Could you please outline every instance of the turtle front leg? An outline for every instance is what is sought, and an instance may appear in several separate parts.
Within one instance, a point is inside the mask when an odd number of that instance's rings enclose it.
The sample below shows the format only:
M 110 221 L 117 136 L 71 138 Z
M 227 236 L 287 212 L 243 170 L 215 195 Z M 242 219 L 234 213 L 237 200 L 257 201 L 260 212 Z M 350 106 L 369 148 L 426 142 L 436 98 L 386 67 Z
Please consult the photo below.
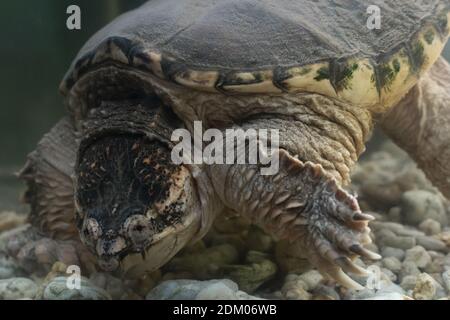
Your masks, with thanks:
M 368 222 L 373 219 L 370 215 L 362 213 L 356 199 L 337 185 L 336 180 L 324 171 L 321 165 L 308 162 L 304 163 L 293 157 L 285 150 L 280 149 L 278 153 L 279 159 L 279 172 L 272 176 L 260 175 L 260 166 L 254 165 L 212 166 L 211 170 L 214 184 L 219 187 L 226 205 L 246 216 L 254 223 L 259 225 L 279 239 L 287 239 L 296 243 L 318 270 L 345 286 L 357 289 L 363 289 L 360 285 L 350 278 L 345 272 L 363 275 L 367 275 L 366 271 L 353 263 L 352 259 L 358 255 L 372 259 L 379 259 L 378 255 L 362 247 L 371 241 L 369 234 Z M 222 180 L 227 181 L 225 185 L 220 184 Z
M 403 99 L 399 104 L 383 117 L 381 124 L 384 131 L 391 139 L 408 153 L 417 163 L 431 181 L 446 197 L 450 199 L 450 64 L 441 57 L 431 69 Z
M 272 175 L 263 175 L 259 164 L 213 164 L 208 166 L 208 173 L 216 191 L 226 206 L 244 215 L 280 239 L 287 238 L 298 246 L 321 272 L 345 286 L 358 289 L 363 288 L 345 273 L 366 274 L 365 270 L 351 262 L 357 255 L 373 259 L 381 258 L 377 255 L 365 249 L 364 244 L 370 242 L 368 223 L 373 217 L 361 212 L 357 200 L 340 186 L 349 182 L 349 174 L 353 165 L 364 148 L 364 144 L 371 132 L 371 116 L 365 109 L 345 104 L 316 95 L 302 97 L 300 102 L 293 101 L 294 113 L 284 114 L 256 115 L 233 129 L 278 129 L 280 145 L 273 159 L 279 158 L 279 171 Z M 235 146 L 235 156 L 241 151 L 251 152 L 258 147 L 249 143 L 247 148 Z
M 7 253 L 16 259 L 21 266 L 29 273 L 45 273 L 49 271 L 54 263 L 59 261 L 69 265 L 78 265 L 85 271 L 92 271 L 94 267 L 93 257 L 80 241 L 75 222 L 75 211 L 73 193 L 73 186 L 71 177 L 76 156 L 77 146 L 73 125 L 68 118 L 64 118 L 56 124 L 54 128 L 40 141 L 35 151 L 29 155 L 27 163 L 18 176 L 26 182 L 28 188 L 24 195 L 23 200 L 31 205 L 31 211 L 28 217 L 29 224 L 25 227 L 12 232 L 7 241 Z

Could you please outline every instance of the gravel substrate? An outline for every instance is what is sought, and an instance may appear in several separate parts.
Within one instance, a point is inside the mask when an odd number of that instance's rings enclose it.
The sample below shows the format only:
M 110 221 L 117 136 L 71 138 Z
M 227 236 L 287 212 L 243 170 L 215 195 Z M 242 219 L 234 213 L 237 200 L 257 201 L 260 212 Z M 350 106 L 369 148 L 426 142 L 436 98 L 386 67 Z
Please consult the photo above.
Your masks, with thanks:
M 380 149 L 358 165 L 353 175 L 352 191 L 358 195 L 362 210 L 373 214 L 377 218 L 370 225 L 373 242 L 368 247 L 384 257 L 378 262 L 356 259 L 357 263 L 374 273 L 368 278 L 352 277 L 365 287 L 362 291 L 348 290 L 325 278 L 311 267 L 307 260 L 291 245 L 285 242 L 276 242 L 258 228 L 250 225 L 240 217 L 230 216 L 219 217 L 213 229 L 203 240 L 183 250 L 170 262 L 160 270 L 138 281 L 124 281 L 103 273 L 93 274 L 81 280 L 81 290 L 67 289 L 66 266 L 60 263 L 56 264 L 46 278 L 27 275 L 10 259 L 2 253 L 2 243 L 0 235 L 0 299 L 258 299 L 339 300 L 343 299 L 392 300 L 411 300 L 448 299 L 450 294 L 450 204 L 429 182 L 424 175 L 406 155 L 391 143 L 387 142 Z M 10 212 L 0 213 L 0 232 L 5 232 L 23 223 L 23 217 Z

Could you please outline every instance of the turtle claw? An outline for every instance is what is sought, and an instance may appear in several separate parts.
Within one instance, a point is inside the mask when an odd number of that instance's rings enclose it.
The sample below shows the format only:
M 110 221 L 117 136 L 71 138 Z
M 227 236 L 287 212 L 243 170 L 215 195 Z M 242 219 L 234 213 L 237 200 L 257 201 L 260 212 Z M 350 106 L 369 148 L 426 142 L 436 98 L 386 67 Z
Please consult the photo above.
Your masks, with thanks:
M 343 271 L 357 275 L 364 276 L 368 276 L 371 274 L 367 270 L 357 265 L 348 258 L 346 257 L 342 257 L 335 260 L 336 265 L 338 265 Z
M 337 269 L 336 271 L 332 272 L 328 272 L 328 275 L 332 277 L 336 282 L 345 287 L 351 289 L 357 290 L 359 291 L 365 289 L 364 287 L 350 277 L 344 272 L 343 273 L 342 269 Z
M 356 212 L 352 217 L 354 221 L 371 221 L 375 220 L 375 217 L 371 216 L 373 215 L 365 214 L 360 212 Z
M 356 244 L 351 247 L 350 248 L 351 251 L 356 254 L 363 257 L 367 258 L 371 260 L 380 260 L 382 257 L 378 254 L 371 251 L 365 248 L 360 245 Z
M 371 215 L 367 214 L 361 212 L 355 198 L 339 188 L 337 192 L 338 196 L 333 196 L 333 193 L 328 189 L 319 196 L 319 199 L 314 199 L 315 204 L 305 216 L 308 223 L 304 228 L 306 228 L 307 240 L 304 244 L 308 256 L 313 264 L 323 273 L 332 278 L 340 284 L 346 287 L 361 290 L 365 288 L 351 278 L 348 274 L 368 277 L 370 273 L 363 268 L 355 264 L 352 260 L 357 256 L 373 260 L 381 259 L 379 255 L 363 247 L 364 244 L 371 242 L 370 234 L 370 229 L 367 224 L 375 218 Z

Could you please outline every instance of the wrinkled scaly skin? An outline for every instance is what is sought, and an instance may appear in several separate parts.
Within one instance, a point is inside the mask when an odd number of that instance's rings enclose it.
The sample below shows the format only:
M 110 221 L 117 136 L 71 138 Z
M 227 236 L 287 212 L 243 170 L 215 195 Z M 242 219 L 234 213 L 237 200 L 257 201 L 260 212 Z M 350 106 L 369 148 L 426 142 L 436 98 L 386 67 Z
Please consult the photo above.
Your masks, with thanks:
M 276 96 L 265 98 L 254 96 L 237 96 L 223 97 L 217 94 L 199 94 L 195 95 L 167 93 L 172 108 L 185 122 L 186 127 L 190 128 L 193 120 L 203 120 L 212 127 L 224 118 L 220 113 L 220 103 L 227 104 L 228 117 L 236 110 L 235 119 L 242 119 L 239 123 L 227 121 L 221 123 L 223 129 L 231 127 L 244 129 L 274 128 L 280 130 L 280 148 L 277 152 L 280 160 L 280 171 L 272 176 L 262 176 L 258 165 L 212 165 L 200 167 L 190 166 L 191 174 L 196 183 L 196 195 L 203 211 L 198 233 L 192 231 L 191 239 L 206 234 L 217 211 L 210 208 L 223 205 L 243 215 L 281 239 L 288 239 L 297 245 L 320 271 L 348 287 L 362 288 L 345 273 L 363 274 L 367 273 L 353 263 L 352 259 L 358 255 L 373 259 L 379 256 L 363 248 L 364 244 L 370 242 L 368 224 L 372 217 L 361 212 L 355 197 L 342 189 L 349 181 L 350 171 L 362 152 L 372 130 L 372 115 L 365 109 L 341 103 L 319 95 L 309 94 L 288 95 L 283 98 Z M 449 168 L 446 161 L 448 154 L 445 143 L 450 137 L 448 130 L 449 86 L 449 65 L 440 60 L 437 65 L 383 121 L 383 126 L 388 133 L 417 160 L 419 164 L 443 192 L 448 195 L 448 186 Z M 48 246 L 44 253 L 36 249 L 38 241 L 72 241 L 74 250 L 70 250 L 79 260 L 80 244 L 73 225 L 74 207 L 68 199 L 67 189 L 61 189 L 50 182 L 65 176 L 68 180 L 71 173 L 70 168 L 53 165 L 50 170 L 44 166 L 54 156 L 57 164 L 74 162 L 69 159 L 58 159 L 58 150 L 62 148 L 72 148 L 70 154 L 76 152 L 76 144 L 47 138 L 42 141 L 37 150 L 38 157 L 31 157 L 22 175 L 28 181 L 29 189 L 26 200 L 32 204 L 31 223 L 41 238 L 35 236 L 29 244 L 38 254 L 17 253 L 12 250 L 12 254 L 19 258 L 27 255 L 27 260 L 46 261 L 61 259 L 55 246 Z M 60 136 L 76 129 L 58 126 L 49 135 Z M 404 111 L 404 106 L 416 106 L 417 114 Z M 11 241 L 11 249 L 18 249 L 17 242 Z M 182 245 L 189 241 L 187 237 L 182 240 Z M 243 116 L 244 110 L 253 110 Z M 43 152 L 50 148 L 53 152 Z
M 9 241 L 8 248 L 11 255 L 17 258 L 20 264 L 29 272 L 46 273 L 57 260 L 69 265 L 80 265 L 86 273 L 94 270 L 95 260 L 93 256 L 80 241 L 75 223 L 75 210 L 73 202 L 73 183 L 71 178 L 77 149 L 77 144 L 72 122 L 67 118 L 62 118 L 49 133 L 45 135 L 38 145 L 36 150 L 29 157 L 24 169 L 18 175 L 27 182 L 28 189 L 24 195 L 24 201 L 30 204 L 31 212 L 28 218 L 29 224 L 23 231 L 13 234 Z
M 397 106 L 384 116 L 381 124 L 387 135 L 410 155 L 433 183 L 446 197 L 450 198 L 450 65 L 442 56 L 429 71 Z

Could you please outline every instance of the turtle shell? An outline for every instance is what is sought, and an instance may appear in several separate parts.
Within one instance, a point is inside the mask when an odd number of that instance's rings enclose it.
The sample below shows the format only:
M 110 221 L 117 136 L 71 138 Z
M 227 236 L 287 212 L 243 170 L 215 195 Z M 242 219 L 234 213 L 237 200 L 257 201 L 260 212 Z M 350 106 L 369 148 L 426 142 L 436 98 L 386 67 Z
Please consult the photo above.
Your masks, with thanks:
M 450 0 L 398 0 L 394 1 L 370 0 L 152 0 L 135 10 L 122 15 L 91 38 L 81 50 L 62 83 L 61 91 L 65 94 L 87 73 L 107 65 L 128 68 L 196 90 L 230 93 L 258 93 L 309 92 L 321 94 L 364 106 L 392 106 L 416 83 L 418 78 L 437 60 L 448 38 L 450 30 Z M 366 25 L 370 15 L 367 8 L 372 5 L 380 7 L 381 29 L 371 29 Z

